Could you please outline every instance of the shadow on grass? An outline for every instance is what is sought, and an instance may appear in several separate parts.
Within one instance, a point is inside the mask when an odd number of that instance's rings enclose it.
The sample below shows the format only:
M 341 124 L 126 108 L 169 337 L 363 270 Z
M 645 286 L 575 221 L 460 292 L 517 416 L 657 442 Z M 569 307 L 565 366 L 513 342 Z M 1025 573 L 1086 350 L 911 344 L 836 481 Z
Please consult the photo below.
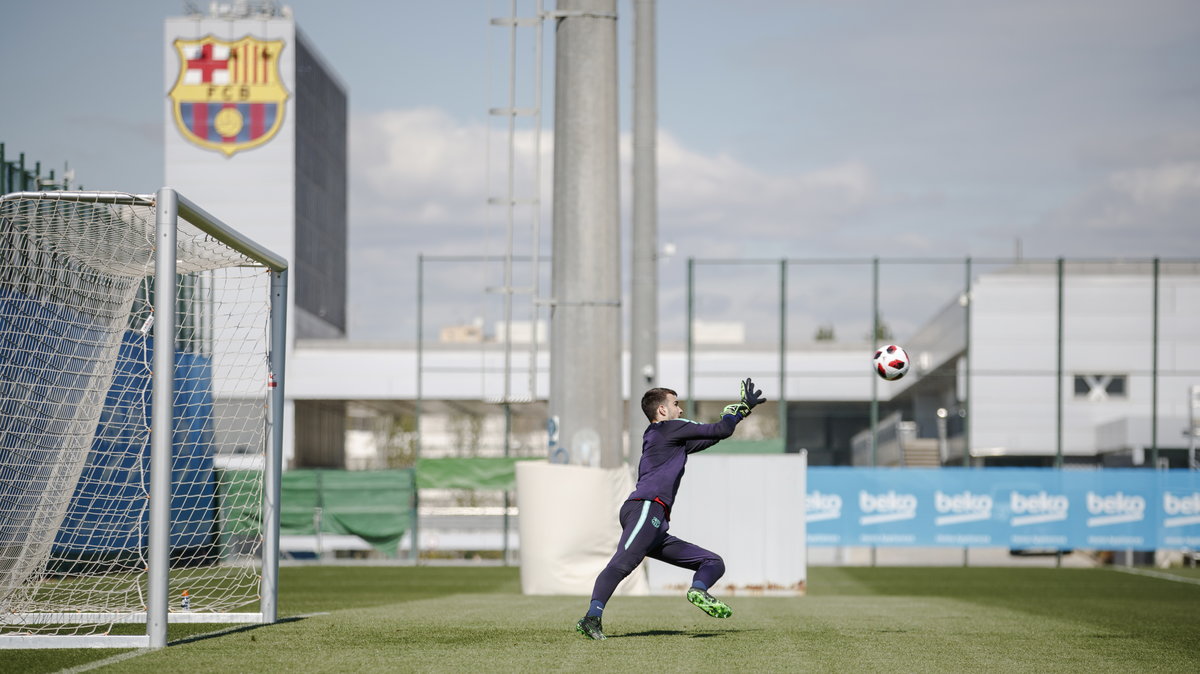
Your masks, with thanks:
M 170 641 L 167 646 L 173 646 L 197 642 L 209 639 L 227 636 L 227 635 L 248 632 L 267 627 L 304 620 L 310 616 L 304 615 L 302 616 L 296 616 L 280 618 L 273 623 L 260 623 L 236 626 L 212 632 L 190 636 Z
M 729 630 L 707 632 L 693 632 L 686 630 L 652 630 L 620 634 L 608 635 L 609 639 L 617 638 L 636 637 L 673 636 L 686 636 L 692 638 L 704 638 L 724 636 L 732 634 L 758 630 L 749 630 L 731 629 Z

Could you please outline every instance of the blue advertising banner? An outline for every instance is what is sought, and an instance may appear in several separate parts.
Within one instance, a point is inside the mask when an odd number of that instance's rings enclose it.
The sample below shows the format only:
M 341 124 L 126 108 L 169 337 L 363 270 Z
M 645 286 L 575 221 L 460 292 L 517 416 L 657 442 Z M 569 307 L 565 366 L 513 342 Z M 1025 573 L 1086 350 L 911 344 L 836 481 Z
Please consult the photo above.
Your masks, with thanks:
M 994 546 L 1021 549 L 1131 549 L 1200 548 L 1200 472 L 1126 469 L 1074 470 L 1007 468 L 972 469 L 960 468 L 924 469 L 813 467 L 808 472 L 807 513 L 807 542 L 814 546 L 866 545 L 887 546 Z

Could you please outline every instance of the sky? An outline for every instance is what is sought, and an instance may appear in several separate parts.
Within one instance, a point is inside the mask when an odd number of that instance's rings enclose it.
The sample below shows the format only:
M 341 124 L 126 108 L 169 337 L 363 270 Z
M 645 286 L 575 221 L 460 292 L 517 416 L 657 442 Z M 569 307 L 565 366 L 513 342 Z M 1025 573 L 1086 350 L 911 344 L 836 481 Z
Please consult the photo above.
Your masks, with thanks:
M 660 333 L 666 342 L 682 337 L 686 259 L 947 259 L 947 265 L 890 265 L 884 293 L 892 321 L 912 329 L 962 287 L 961 258 L 1096 258 L 1200 258 L 1200 4 L 1190 0 L 858 0 L 771 1 L 657 0 Z M 507 104 L 508 33 L 488 20 L 509 14 L 510 2 L 483 0 L 444 2 L 292 0 L 296 22 L 347 89 L 350 115 L 349 338 L 355 341 L 411 341 L 414 335 L 416 255 L 498 255 L 505 247 L 504 212 L 486 202 L 504 185 L 506 128 L 486 111 Z M 163 22 L 184 13 L 180 0 L 6 2 L 0 29 L 1 139 L 10 158 L 21 152 L 59 171 L 68 163 L 84 188 L 152 192 L 163 182 Z M 800 335 L 824 323 L 853 334 L 869 315 L 869 265 L 817 263 L 789 271 L 789 329 Z M 698 318 L 742 321 L 751 337 L 774 334 L 778 265 L 698 267 Z M 429 326 L 497 318 L 497 297 L 480 289 L 500 284 L 498 265 L 431 265 L 425 301 Z M 624 258 L 628 264 L 633 1 L 618 0 Z M 544 34 L 544 118 L 540 136 L 543 198 L 549 204 L 553 140 L 553 29 Z M 517 73 L 519 106 L 532 100 L 533 31 L 521 32 Z M 526 122 L 517 131 L 519 188 L 531 186 L 534 129 Z M 535 4 L 524 0 L 517 14 L 530 15 Z M 547 204 L 541 227 L 551 230 Z M 838 312 L 853 305 L 856 319 Z

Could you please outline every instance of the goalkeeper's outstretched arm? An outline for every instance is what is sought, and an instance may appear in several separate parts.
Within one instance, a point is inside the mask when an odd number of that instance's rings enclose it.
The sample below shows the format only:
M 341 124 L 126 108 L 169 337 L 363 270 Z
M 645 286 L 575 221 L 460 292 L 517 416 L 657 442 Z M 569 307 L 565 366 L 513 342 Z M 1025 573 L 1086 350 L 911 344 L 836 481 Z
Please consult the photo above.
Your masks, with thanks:
M 750 414 L 753 408 L 765 401 L 761 390 L 756 389 L 750 377 L 740 382 L 740 398 L 739 402 L 728 405 L 724 408 L 721 421 L 715 424 L 704 425 L 697 424 L 699 430 L 708 427 L 720 427 L 718 434 L 728 428 L 728 432 L 722 435 L 716 435 L 691 439 L 686 444 L 688 454 L 703 450 L 732 435 L 733 430 L 740 421 Z

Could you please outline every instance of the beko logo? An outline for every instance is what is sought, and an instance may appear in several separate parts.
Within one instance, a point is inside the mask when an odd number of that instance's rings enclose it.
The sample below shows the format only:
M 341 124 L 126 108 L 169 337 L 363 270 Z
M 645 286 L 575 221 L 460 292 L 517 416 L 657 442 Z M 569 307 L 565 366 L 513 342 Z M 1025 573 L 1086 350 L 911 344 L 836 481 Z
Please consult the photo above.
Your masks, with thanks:
M 1012 526 L 1023 526 L 1064 520 L 1068 517 L 1069 501 L 1065 495 L 1057 494 L 1051 494 L 1045 491 L 1041 491 L 1028 495 L 1013 491 L 1010 498 L 1010 506 L 1013 516 L 1010 521 Z
M 1163 492 L 1163 506 L 1164 512 L 1168 517 L 1163 520 L 1163 527 L 1176 527 L 1200 523 L 1200 492 L 1195 492 L 1185 496 L 1177 496 L 1169 492 Z
M 914 494 L 898 493 L 894 489 L 882 494 L 872 494 L 865 491 L 859 491 L 859 500 L 860 510 L 865 514 L 860 519 L 860 524 L 866 525 L 897 521 L 916 518 L 917 498 Z
M 1092 527 L 1102 526 L 1139 521 L 1144 519 L 1146 504 L 1145 499 L 1141 496 L 1125 494 L 1119 491 L 1110 495 L 1103 495 L 1089 491 L 1086 495 L 1086 504 L 1090 516 L 1087 521 L 1087 526 Z
M 810 522 L 840 519 L 843 502 L 838 494 L 825 494 L 818 491 L 814 491 L 806 496 L 806 521 Z
M 991 496 L 986 494 L 974 494 L 968 490 L 957 494 L 946 494 L 939 490 L 935 494 L 935 509 L 939 514 L 934 521 L 937 526 L 941 526 L 990 519 L 993 505 L 993 500 Z

